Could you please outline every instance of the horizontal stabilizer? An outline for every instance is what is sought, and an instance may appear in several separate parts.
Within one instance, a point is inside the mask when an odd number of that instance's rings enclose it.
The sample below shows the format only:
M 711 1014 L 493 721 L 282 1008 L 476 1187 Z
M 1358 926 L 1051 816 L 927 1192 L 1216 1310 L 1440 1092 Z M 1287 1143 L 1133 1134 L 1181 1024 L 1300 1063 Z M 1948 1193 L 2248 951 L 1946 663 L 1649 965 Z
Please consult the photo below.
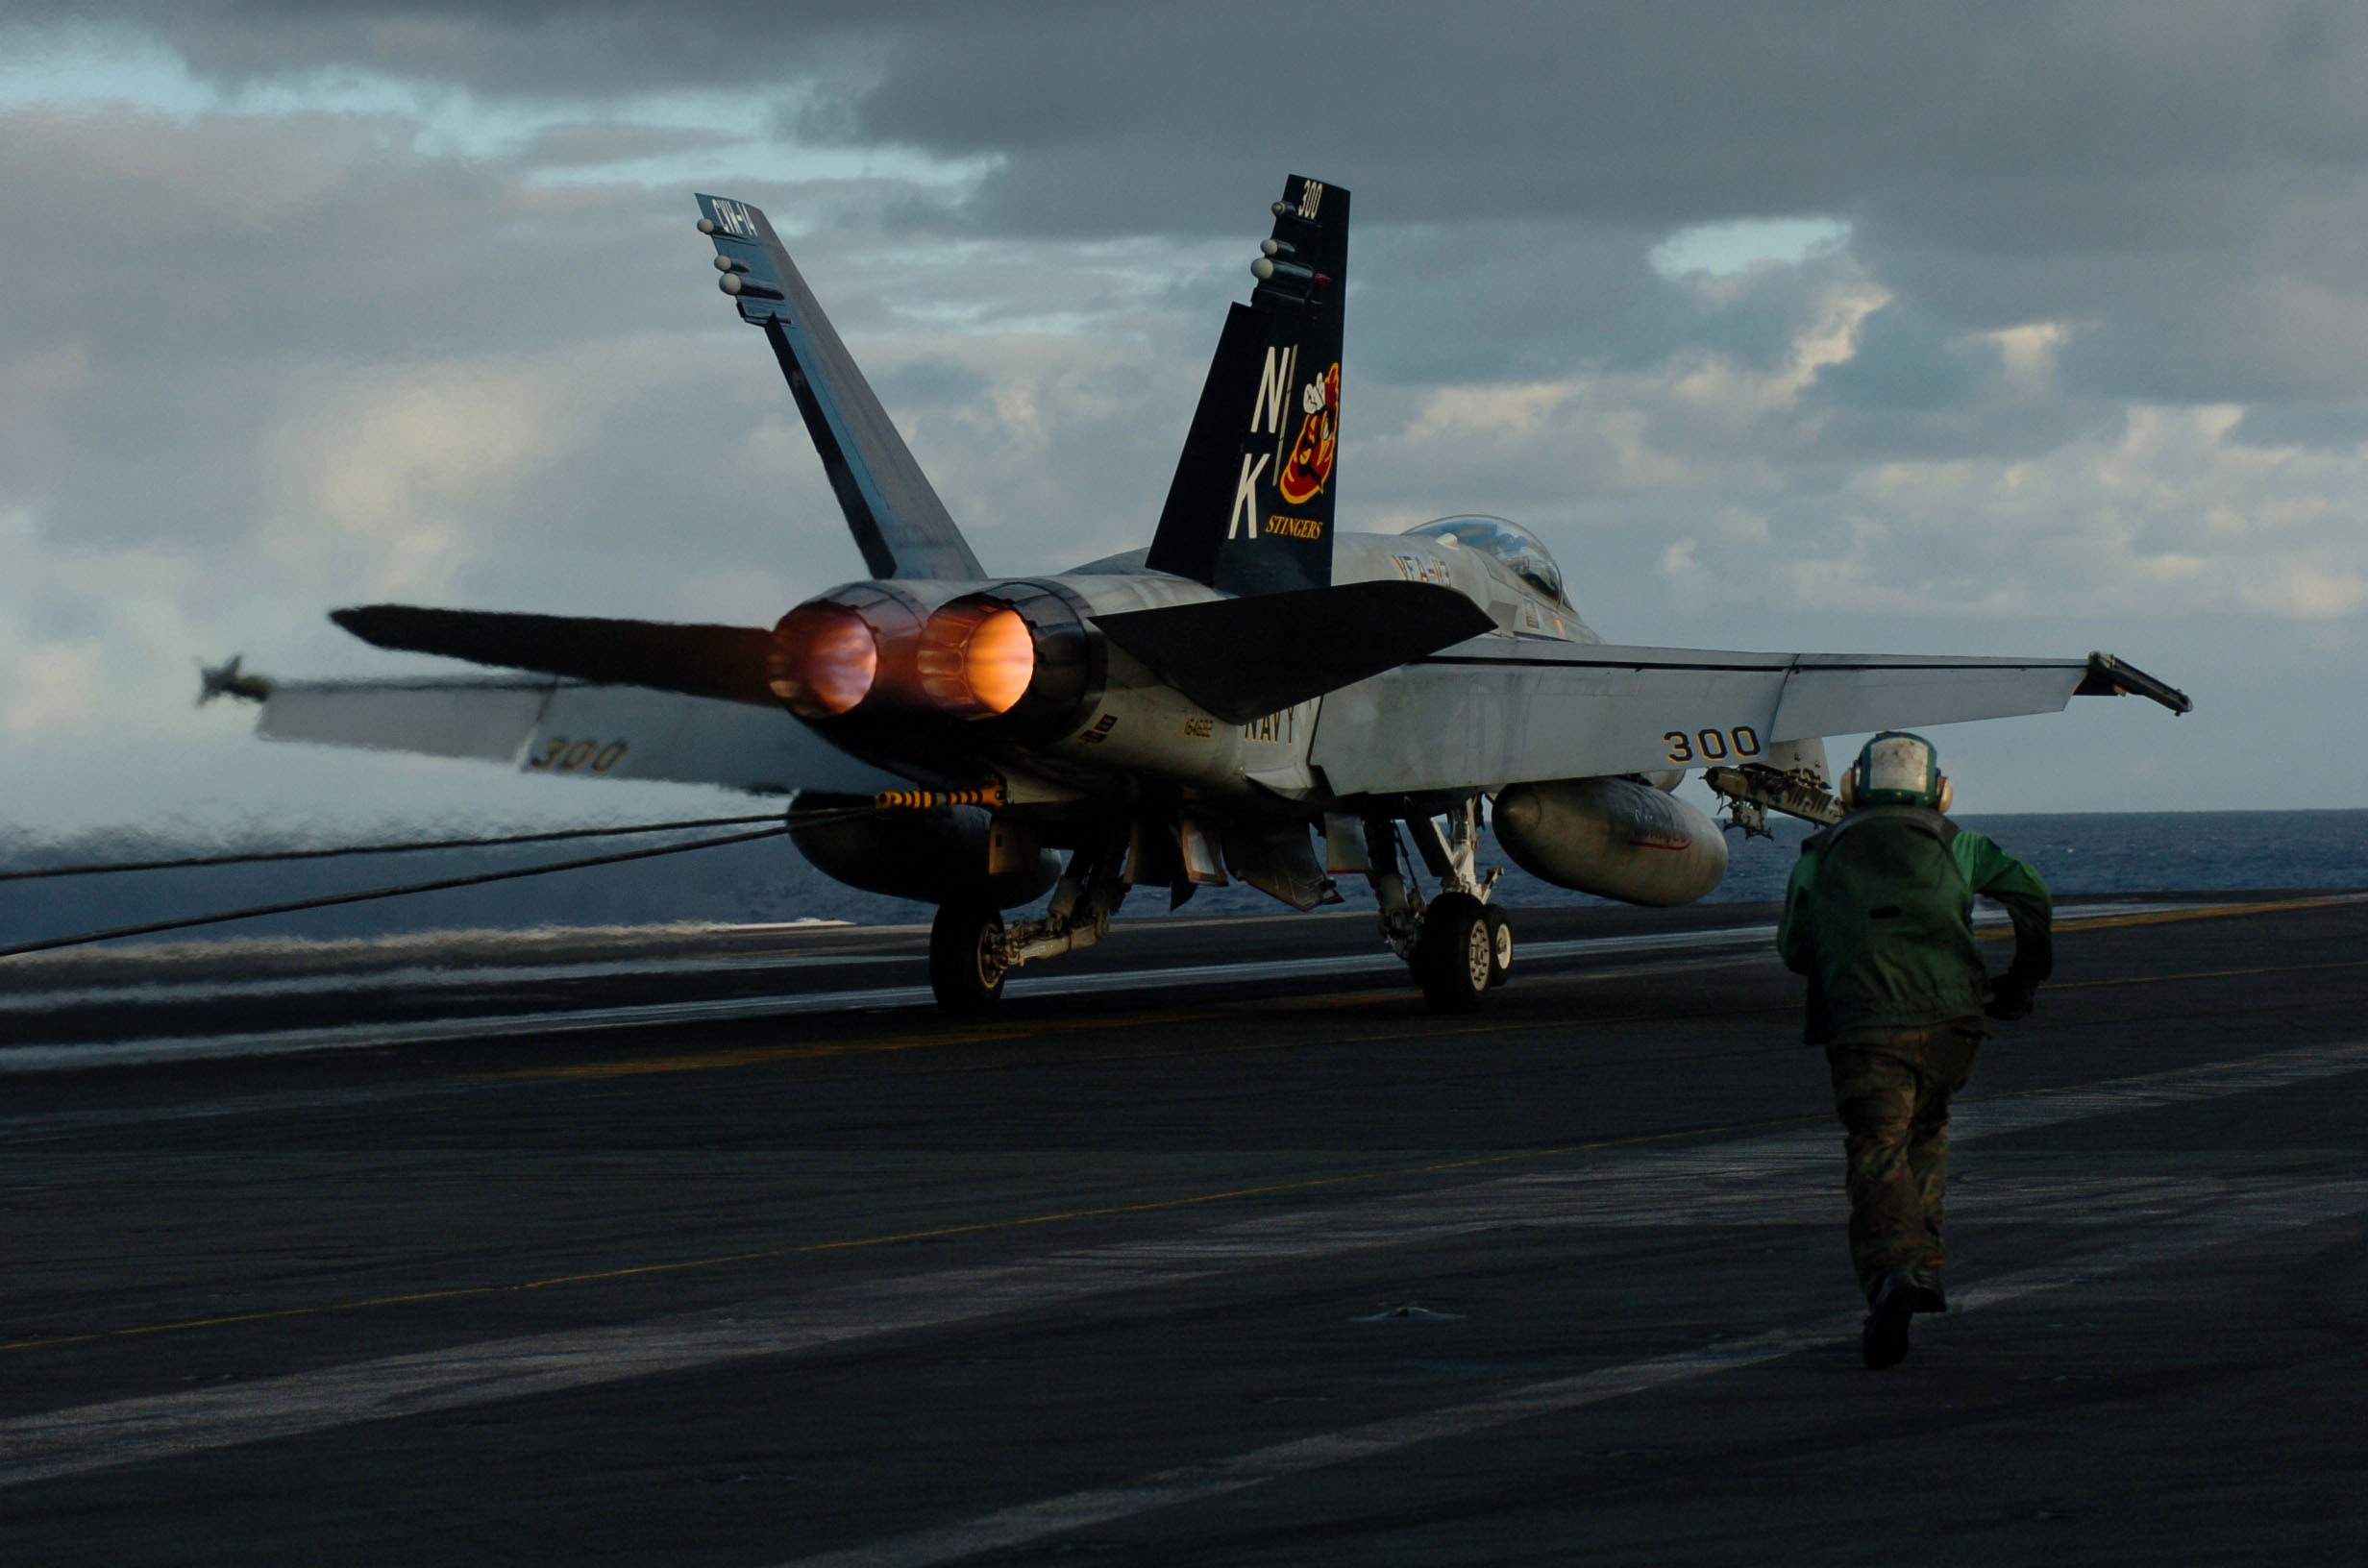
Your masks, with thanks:
M 521 670 L 600 683 L 622 684 L 766 705 L 776 704 L 766 670 L 773 640 L 767 630 L 713 625 L 682 625 L 622 620 L 377 605 L 334 610 L 332 622 L 380 648 L 441 655 L 493 667 Z
M 1495 628 L 1488 614 L 1454 590 L 1425 583 L 1383 579 L 1096 616 L 1095 621 L 1113 644 L 1132 655 L 1210 713 L 1229 723 L 1244 723 L 1373 675 Z

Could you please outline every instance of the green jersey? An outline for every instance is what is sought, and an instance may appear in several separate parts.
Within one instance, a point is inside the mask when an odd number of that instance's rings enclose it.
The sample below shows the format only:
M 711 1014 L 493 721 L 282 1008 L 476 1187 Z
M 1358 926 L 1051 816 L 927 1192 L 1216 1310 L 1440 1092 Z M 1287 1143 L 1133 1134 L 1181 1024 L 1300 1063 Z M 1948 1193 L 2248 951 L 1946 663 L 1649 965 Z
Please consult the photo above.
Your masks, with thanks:
M 2051 898 L 2038 873 L 1978 833 L 1963 830 L 1936 812 L 1911 806 L 1875 806 L 1854 812 L 1841 822 L 1807 840 L 1790 879 L 1776 940 L 1785 964 L 1812 980 L 1807 1038 L 1817 1042 L 1852 1027 L 1916 1027 L 1981 1014 L 1990 979 L 1969 923 L 1975 894 L 1990 895 L 2008 908 L 2017 939 L 2012 972 L 2035 985 L 2052 968 Z

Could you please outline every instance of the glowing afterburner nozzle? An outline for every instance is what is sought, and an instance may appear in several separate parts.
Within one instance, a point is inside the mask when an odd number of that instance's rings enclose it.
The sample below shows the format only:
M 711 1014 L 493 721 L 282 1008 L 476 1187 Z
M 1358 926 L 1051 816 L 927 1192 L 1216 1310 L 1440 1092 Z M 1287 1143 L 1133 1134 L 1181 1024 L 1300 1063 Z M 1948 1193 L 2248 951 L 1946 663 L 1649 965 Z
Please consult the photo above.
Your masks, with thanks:
M 923 691 L 940 708 L 964 718 L 983 718 L 1006 713 L 1025 696 L 1035 673 L 1034 636 L 1027 622 L 1011 607 L 992 600 L 969 600 L 951 602 L 931 615 L 921 635 L 918 660 Z
M 834 603 L 809 603 L 790 612 L 776 627 L 768 679 L 773 692 L 795 713 L 808 719 L 824 719 L 851 711 L 871 692 L 877 671 L 878 649 L 871 625 L 852 609 Z
M 1034 671 L 1033 640 L 1026 623 L 1013 610 L 1003 609 L 988 617 L 972 635 L 966 648 L 965 670 L 972 696 L 991 712 L 1007 712 L 1025 694 Z

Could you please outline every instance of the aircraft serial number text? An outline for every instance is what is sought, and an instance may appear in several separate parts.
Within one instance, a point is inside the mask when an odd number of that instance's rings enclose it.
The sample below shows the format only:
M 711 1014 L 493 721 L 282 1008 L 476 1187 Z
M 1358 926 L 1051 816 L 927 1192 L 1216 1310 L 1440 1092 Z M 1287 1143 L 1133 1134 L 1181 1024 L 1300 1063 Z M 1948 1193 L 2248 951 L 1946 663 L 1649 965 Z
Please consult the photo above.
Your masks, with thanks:
M 1761 755 L 1762 746 L 1755 729 L 1750 726 L 1736 726 L 1726 730 L 1707 728 L 1690 734 L 1681 730 L 1666 731 L 1662 738 L 1668 745 L 1667 761 L 1680 764 L 1701 761 L 1720 761 L 1733 757 L 1747 758 Z
M 571 773 L 588 769 L 597 773 L 604 773 L 612 770 L 629 751 L 629 742 L 618 740 L 603 743 L 595 739 L 579 739 L 572 741 L 565 737 L 552 736 L 544 740 L 539 750 L 527 757 L 525 771 L 554 771 Z

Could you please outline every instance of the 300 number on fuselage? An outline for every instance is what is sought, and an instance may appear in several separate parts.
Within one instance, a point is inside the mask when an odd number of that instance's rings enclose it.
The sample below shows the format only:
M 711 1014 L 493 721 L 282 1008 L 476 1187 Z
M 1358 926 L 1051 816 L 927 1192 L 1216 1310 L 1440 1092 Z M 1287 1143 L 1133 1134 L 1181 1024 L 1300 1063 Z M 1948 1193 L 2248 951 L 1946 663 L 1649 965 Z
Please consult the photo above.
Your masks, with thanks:
M 1763 747 L 1754 727 L 1744 725 L 1727 729 L 1706 728 L 1690 733 L 1680 730 L 1665 731 L 1663 738 L 1668 746 L 1667 760 L 1676 764 L 1723 761 L 1732 758 L 1750 758 L 1760 756 Z

